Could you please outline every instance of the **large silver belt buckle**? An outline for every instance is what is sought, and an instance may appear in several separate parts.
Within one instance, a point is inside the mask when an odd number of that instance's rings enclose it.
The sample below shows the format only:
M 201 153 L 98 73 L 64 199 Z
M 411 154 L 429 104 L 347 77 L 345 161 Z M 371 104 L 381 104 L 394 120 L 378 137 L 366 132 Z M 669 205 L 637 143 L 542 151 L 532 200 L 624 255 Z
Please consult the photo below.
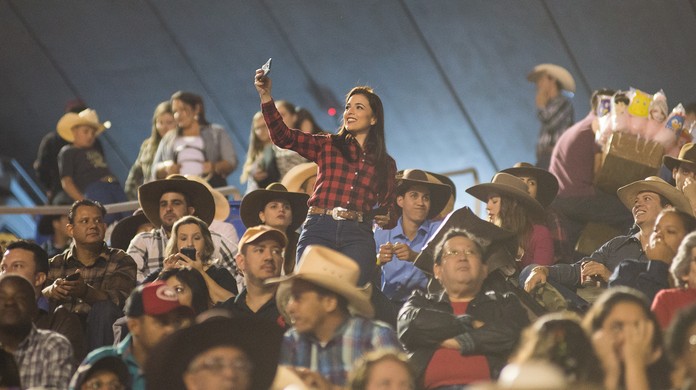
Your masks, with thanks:
M 346 220 L 346 218 L 339 216 L 339 213 L 342 212 L 346 212 L 349 210 L 348 209 L 340 207 L 336 207 L 332 209 L 331 214 L 334 220 Z

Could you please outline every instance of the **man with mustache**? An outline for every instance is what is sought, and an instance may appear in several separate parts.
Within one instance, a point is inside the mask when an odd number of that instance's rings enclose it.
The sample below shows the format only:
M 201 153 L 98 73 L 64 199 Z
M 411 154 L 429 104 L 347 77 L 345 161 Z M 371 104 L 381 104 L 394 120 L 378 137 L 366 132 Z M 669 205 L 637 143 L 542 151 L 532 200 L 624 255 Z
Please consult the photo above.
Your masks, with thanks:
M 248 228 L 239 241 L 239 251 L 236 257 L 237 264 L 244 275 L 246 287 L 238 296 L 230 299 L 220 305 L 220 307 L 230 310 L 235 317 L 252 317 L 266 319 L 274 322 L 282 328 L 288 328 L 277 307 L 275 297 L 277 286 L 264 284 L 266 280 L 280 276 L 283 262 L 283 251 L 287 244 L 287 239 L 284 233 L 274 228 L 264 225 L 260 225 Z
M 104 219 L 107 210 L 100 203 L 87 199 L 74 202 L 68 214 L 68 231 L 73 240 L 68 250 L 50 259 L 48 273 L 43 293 L 49 300 L 51 311 L 61 304 L 86 320 L 88 350 L 104 345 L 113 344 L 113 333 L 112 326 L 115 320 L 122 316 L 122 310 L 126 299 L 136 284 L 136 265 L 132 258 L 121 250 L 107 246 L 104 241 L 106 226 Z
M 451 215 L 444 221 L 441 229 L 427 246 L 433 249 L 423 250 L 415 263 L 423 270 L 427 266 L 442 286 L 444 291 L 428 294 L 417 290 L 412 294 L 399 313 L 398 328 L 399 338 L 410 354 L 410 362 L 417 372 L 420 384 L 426 389 L 455 389 L 474 382 L 496 379 L 518 340 L 521 330 L 530 323 L 525 310 L 514 294 L 496 291 L 488 281 L 489 267 L 495 267 L 493 256 L 496 252 L 497 241 L 510 239 L 511 233 L 480 219 L 468 210 L 463 213 L 468 214 L 460 224 L 459 217 Z M 514 261 L 507 252 L 508 261 Z

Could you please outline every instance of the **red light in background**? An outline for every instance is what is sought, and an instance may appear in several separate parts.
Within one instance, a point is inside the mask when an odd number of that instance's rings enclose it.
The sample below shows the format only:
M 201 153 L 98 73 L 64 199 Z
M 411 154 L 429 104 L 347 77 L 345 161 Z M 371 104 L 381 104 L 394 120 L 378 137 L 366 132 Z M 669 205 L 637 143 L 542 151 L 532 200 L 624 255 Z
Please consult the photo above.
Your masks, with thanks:
M 335 108 L 332 107 L 327 110 L 328 115 L 333 117 L 334 116 L 336 115 L 337 111 Z

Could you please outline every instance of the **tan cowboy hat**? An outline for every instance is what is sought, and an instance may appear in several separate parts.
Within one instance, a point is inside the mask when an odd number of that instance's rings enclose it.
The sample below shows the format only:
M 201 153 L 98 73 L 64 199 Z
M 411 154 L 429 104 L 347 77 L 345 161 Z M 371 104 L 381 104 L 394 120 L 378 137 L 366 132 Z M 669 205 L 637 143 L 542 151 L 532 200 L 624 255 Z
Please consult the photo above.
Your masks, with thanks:
M 442 183 L 433 176 L 428 176 L 426 172 L 418 169 L 407 169 L 402 171 L 397 172 L 396 179 L 396 191 L 397 195 L 402 195 L 407 191 L 409 187 L 416 185 L 421 185 L 429 189 L 430 193 L 430 209 L 426 219 L 431 219 L 440 213 L 447 203 L 451 194 L 451 188 L 447 185 Z
M 666 155 L 663 158 L 663 164 L 671 171 L 676 168 L 682 163 L 696 164 L 696 144 L 692 143 L 687 143 L 682 146 L 677 158 Z
M 503 256 L 496 250 L 495 262 L 504 264 L 491 264 L 492 244 L 501 244 L 512 253 L 516 253 L 516 249 L 517 245 L 514 239 L 514 234 L 478 217 L 469 207 L 463 207 L 449 214 L 442 222 L 438 229 L 428 241 L 414 261 L 414 265 L 426 273 L 432 275 L 435 257 L 435 249 L 449 231 L 453 229 L 458 229 L 465 230 L 482 239 L 490 243 L 488 250 L 484 255 L 484 261 L 488 266 L 489 272 L 500 267 L 502 265 L 514 264 L 515 260 L 511 255 L 507 256 Z
M 318 167 L 316 163 L 310 162 L 299 164 L 290 169 L 281 180 L 281 184 L 285 186 L 289 192 L 300 192 L 305 181 L 310 178 L 317 175 L 317 171 Z M 309 188 L 309 192 L 313 191 Z
M 674 208 L 693 216 L 693 211 L 688 200 L 683 193 L 662 179 L 656 176 L 650 176 L 644 180 L 636 181 L 620 188 L 617 191 L 617 195 L 624 205 L 631 211 L 636 197 L 639 193 L 647 191 L 656 193 L 665 197 Z
M 269 185 L 264 189 L 258 189 L 251 192 L 242 199 L 240 206 L 240 216 L 245 226 L 249 227 L 263 224 L 259 216 L 259 212 L 263 210 L 266 204 L 276 199 L 280 199 L 287 200 L 290 204 L 292 211 L 292 221 L 287 231 L 295 231 L 302 223 L 307 215 L 308 208 L 307 203 L 309 195 L 298 192 L 290 192 L 281 184 L 276 182 Z
M 159 213 L 159 202 L 162 194 L 170 192 L 183 193 L 195 210 L 193 215 L 199 218 L 209 225 L 213 221 L 215 213 L 215 205 L 213 196 L 203 184 L 187 179 L 183 176 L 179 175 L 170 175 L 165 179 L 149 182 L 142 185 L 138 188 L 138 201 L 145 214 L 155 227 L 159 228 L 162 224 Z
M 74 135 L 72 131 L 72 128 L 79 125 L 87 125 L 96 129 L 96 135 L 98 135 L 111 126 L 111 123 L 108 121 L 101 123 L 95 110 L 87 108 L 79 113 L 74 113 L 70 112 L 63 115 L 57 124 L 57 131 L 61 138 L 70 143 L 74 142 Z
M 513 197 L 523 204 L 535 217 L 542 217 L 544 214 L 544 207 L 528 193 L 527 185 L 519 178 L 507 173 L 500 172 L 495 175 L 490 183 L 483 183 L 470 187 L 465 191 L 485 203 L 488 201 L 488 196 L 493 193 Z
M 537 181 L 537 194 L 536 198 L 544 207 L 548 207 L 555 198 L 559 189 L 559 184 L 557 179 L 554 174 L 545 169 L 536 167 L 529 163 L 525 162 L 518 162 L 511 168 L 504 169 L 501 172 L 510 174 L 517 177 L 534 177 Z
M 215 211 L 214 220 L 225 221 L 229 215 L 230 211 L 230 205 L 228 200 L 226 196 L 222 194 L 219 190 L 213 188 L 206 180 L 199 176 L 195 175 L 184 175 L 185 179 L 192 180 L 204 185 L 210 192 L 213 197 L 215 206 Z
M 449 186 L 451 191 L 451 193 L 448 201 L 443 209 L 434 219 L 437 220 L 442 220 L 450 213 L 454 210 L 454 205 L 456 201 L 456 195 L 457 191 L 456 186 L 453 181 L 450 177 L 445 175 L 426 171 L 426 175 L 429 177 L 433 177 L 440 182 Z
M 527 75 L 527 79 L 532 82 L 534 82 L 542 75 L 547 74 L 560 82 L 563 89 L 573 93 L 576 91 L 576 87 L 574 79 L 568 70 L 560 66 L 553 64 L 546 63 L 535 66 L 533 70 Z
M 285 315 L 285 306 L 288 302 L 291 291 L 291 281 L 295 279 L 301 279 L 331 291 L 345 298 L 352 313 L 368 318 L 374 318 L 374 309 L 370 300 L 373 286 L 369 283 L 361 287 L 357 285 L 360 274 L 360 268 L 354 260 L 343 254 L 327 247 L 316 245 L 309 245 L 305 249 L 296 270 L 291 274 L 267 280 L 265 284 L 273 284 L 280 283 L 277 292 L 277 302 L 279 310 Z

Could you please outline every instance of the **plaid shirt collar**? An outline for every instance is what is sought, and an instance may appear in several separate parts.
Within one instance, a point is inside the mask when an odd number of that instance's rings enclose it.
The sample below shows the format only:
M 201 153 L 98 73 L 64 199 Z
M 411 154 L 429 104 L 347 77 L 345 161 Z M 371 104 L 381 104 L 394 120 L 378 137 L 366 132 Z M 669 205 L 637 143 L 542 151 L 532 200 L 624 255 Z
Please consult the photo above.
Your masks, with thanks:
M 74 241 L 70 245 L 65 256 L 65 263 L 67 264 L 71 262 L 76 262 L 82 265 L 84 265 L 75 255 L 75 250 L 76 245 Z M 101 250 L 98 256 L 95 261 L 95 265 L 99 260 L 106 261 L 109 257 L 108 248 L 105 242 L 102 242 Z

